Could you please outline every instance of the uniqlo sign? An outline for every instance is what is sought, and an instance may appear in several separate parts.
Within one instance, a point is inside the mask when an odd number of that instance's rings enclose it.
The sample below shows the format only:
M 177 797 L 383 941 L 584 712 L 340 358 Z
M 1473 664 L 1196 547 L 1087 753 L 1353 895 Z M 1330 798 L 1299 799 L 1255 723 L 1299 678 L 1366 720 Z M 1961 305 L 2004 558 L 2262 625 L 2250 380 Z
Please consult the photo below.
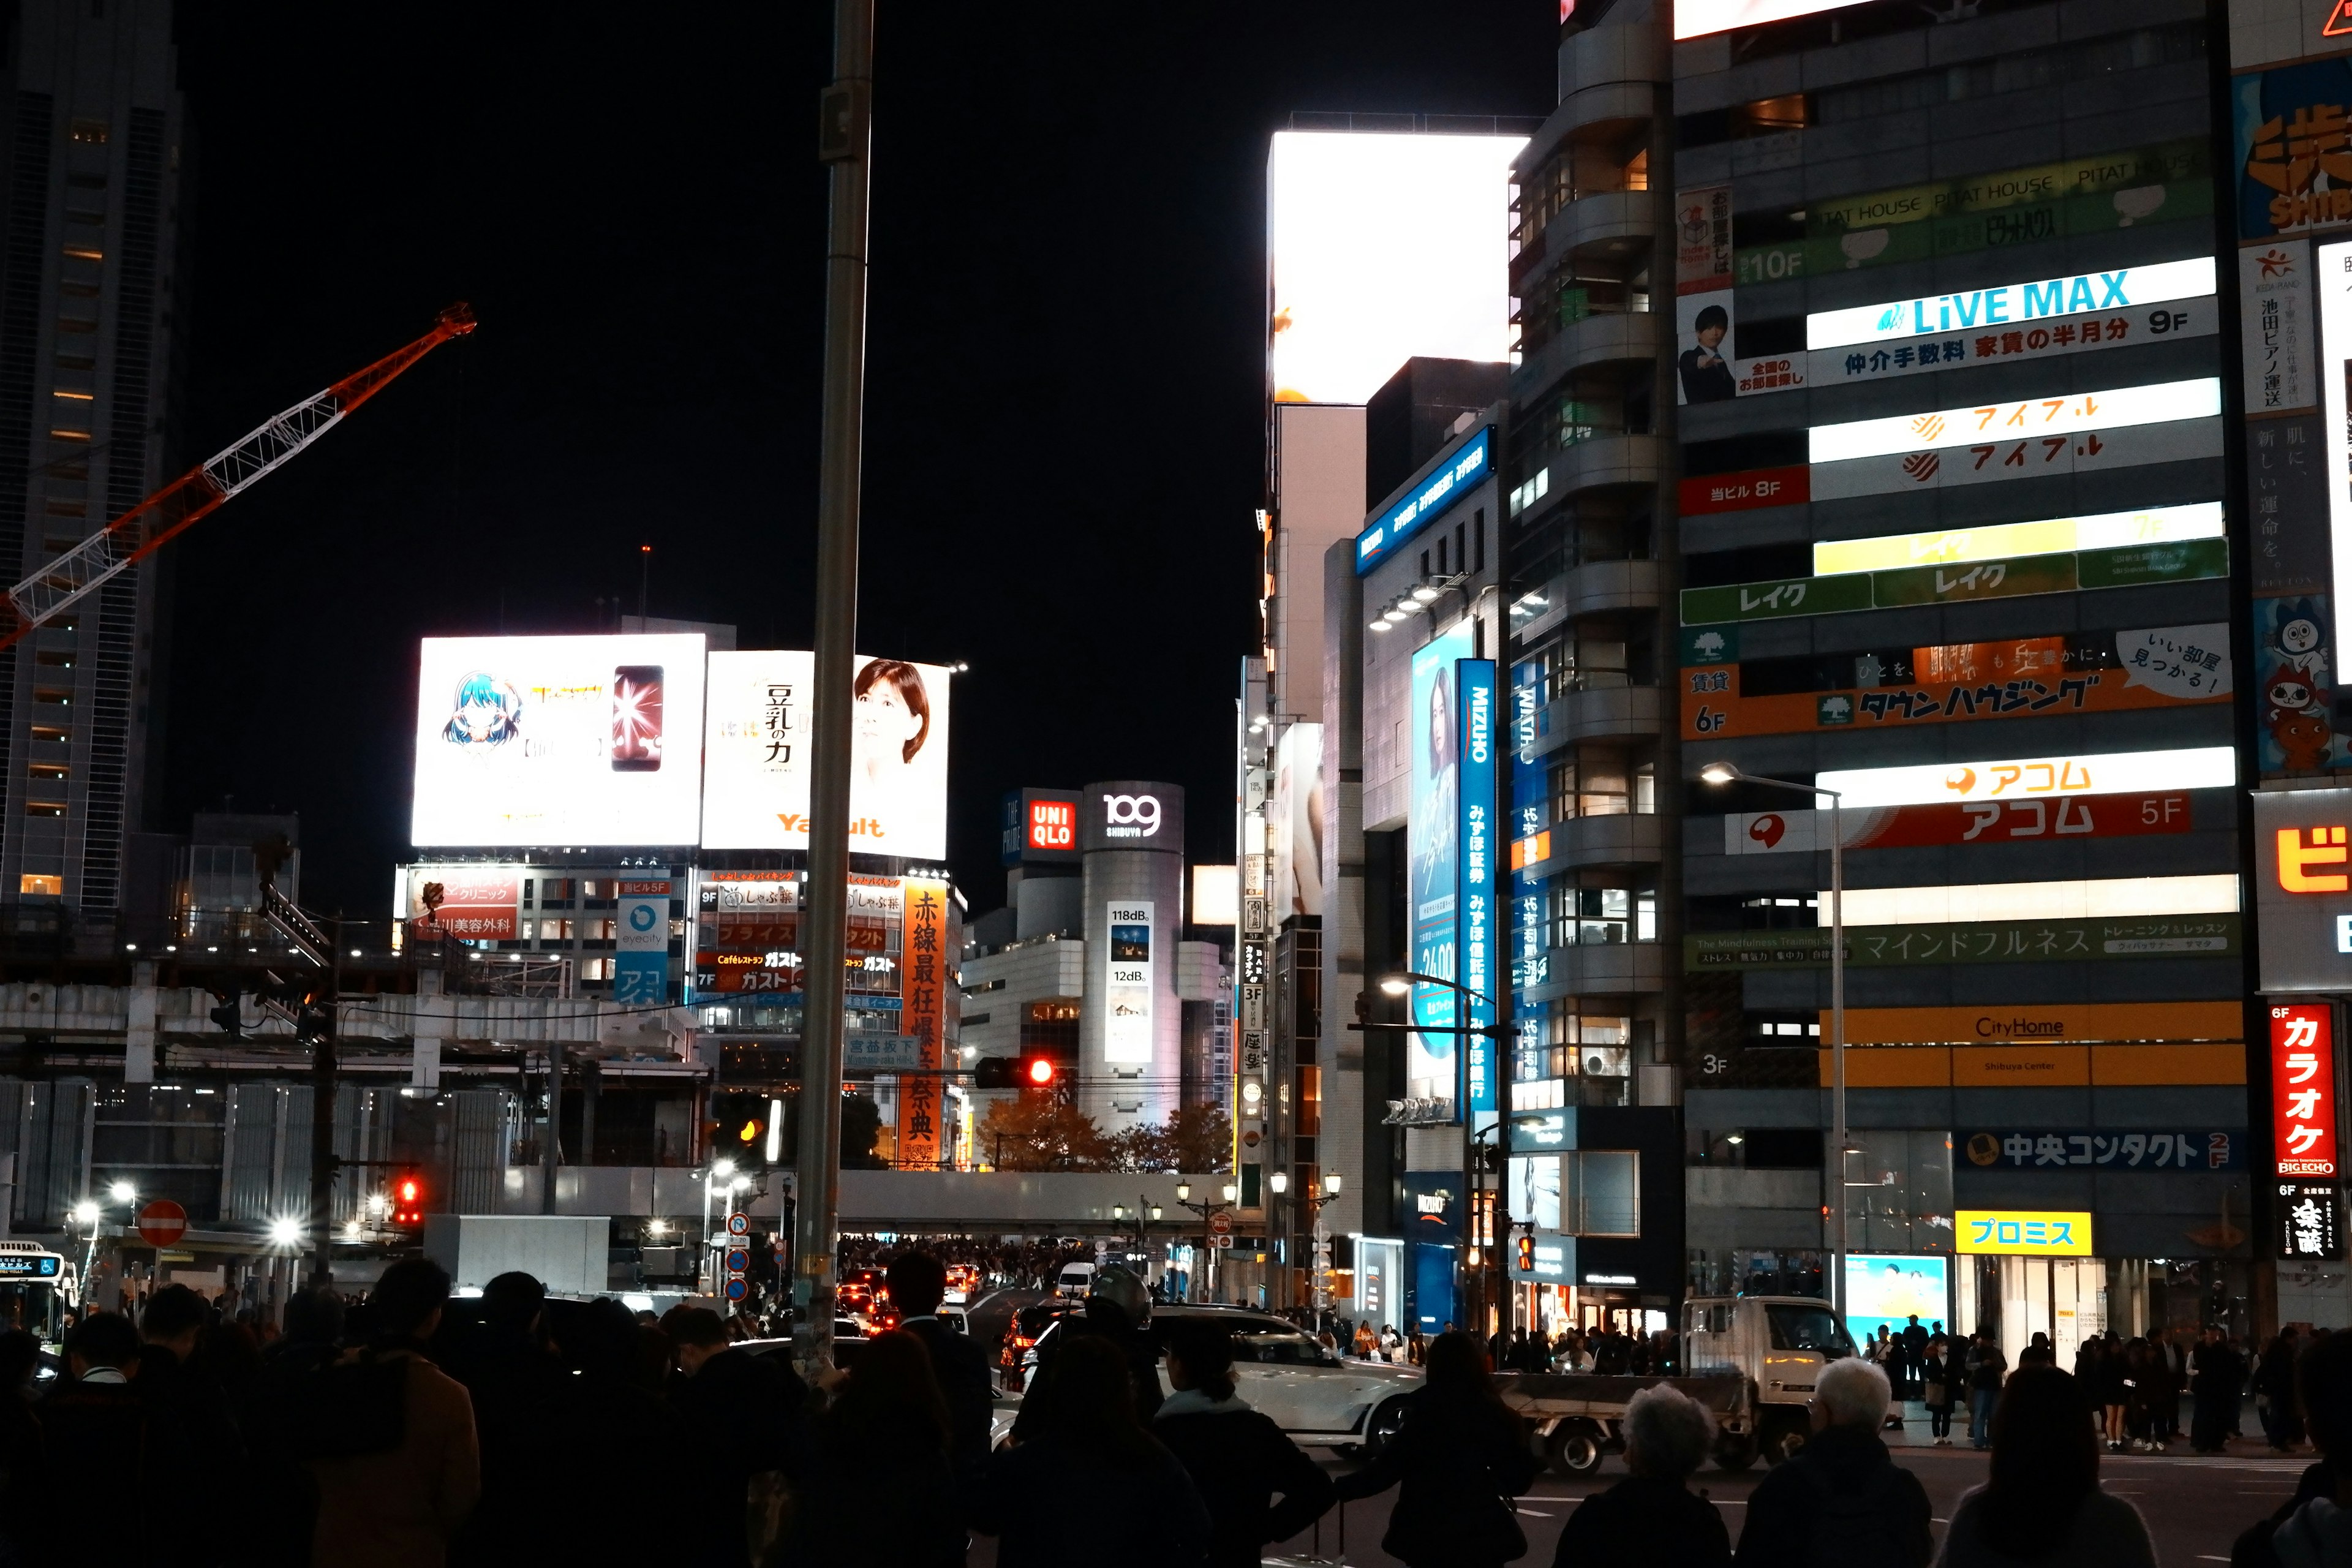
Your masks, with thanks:
M 1031 797 L 1026 803 L 1027 817 L 1026 849 L 1033 851 L 1067 851 L 1076 848 L 1076 801 Z
M 2337 1174 L 2336 1075 L 2332 1035 L 2332 1008 L 2327 1005 L 2284 1005 L 2270 1007 L 2275 1172 L 2282 1178 L 2333 1177 Z

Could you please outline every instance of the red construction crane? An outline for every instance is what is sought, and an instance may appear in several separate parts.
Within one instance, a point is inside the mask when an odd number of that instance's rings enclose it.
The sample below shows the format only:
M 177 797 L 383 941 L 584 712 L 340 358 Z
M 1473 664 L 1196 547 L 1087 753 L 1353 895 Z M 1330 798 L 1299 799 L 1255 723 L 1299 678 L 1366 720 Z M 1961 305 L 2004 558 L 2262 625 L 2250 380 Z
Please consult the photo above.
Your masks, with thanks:
M 399 374 L 444 342 L 472 332 L 477 322 L 469 307 L 461 301 L 440 312 L 432 330 L 414 342 L 273 417 L 233 445 L 170 482 L 94 534 L 11 588 L 0 611 L 0 648 L 7 647 L 312 444 Z

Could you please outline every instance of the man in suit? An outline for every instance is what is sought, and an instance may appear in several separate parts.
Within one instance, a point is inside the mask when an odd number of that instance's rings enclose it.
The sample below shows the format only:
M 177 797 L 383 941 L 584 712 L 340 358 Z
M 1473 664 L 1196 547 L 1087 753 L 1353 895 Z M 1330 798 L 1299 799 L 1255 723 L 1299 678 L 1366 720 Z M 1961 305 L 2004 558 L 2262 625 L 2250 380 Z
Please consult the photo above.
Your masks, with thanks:
M 887 1266 L 885 1285 L 900 1318 L 899 1328 L 917 1336 L 926 1346 L 948 1408 L 954 1459 L 959 1474 L 969 1482 L 986 1463 L 994 1391 L 986 1352 L 937 1315 L 944 1298 L 946 1279 L 944 1266 L 929 1253 L 903 1252 Z

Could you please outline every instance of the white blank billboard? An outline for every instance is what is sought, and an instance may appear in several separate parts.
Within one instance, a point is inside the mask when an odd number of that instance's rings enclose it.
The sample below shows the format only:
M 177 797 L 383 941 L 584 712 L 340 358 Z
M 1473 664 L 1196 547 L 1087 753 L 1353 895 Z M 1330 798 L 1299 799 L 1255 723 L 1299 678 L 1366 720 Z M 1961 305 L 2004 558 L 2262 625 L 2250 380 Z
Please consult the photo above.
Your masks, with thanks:
M 1501 362 L 1508 358 L 1509 163 L 1526 143 L 1523 137 L 1400 133 L 1285 132 L 1275 133 L 1269 168 L 1269 249 L 1273 318 L 1272 375 L 1276 401 L 1360 405 L 1411 357 Z
M 411 843 L 422 847 L 688 845 L 698 839 L 705 638 L 693 635 L 428 638 L 421 644 Z
M 812 652 L 792 651 L 719 651 L 711 655 L 701 844 L 710 848 L 804 848 L 808 846 L 810 704 L 814 668 Z M 945 858 L 950 675 L 944 667 L 860 657 L 856 661 L 850 848 L 856 852 L 931 859 Z

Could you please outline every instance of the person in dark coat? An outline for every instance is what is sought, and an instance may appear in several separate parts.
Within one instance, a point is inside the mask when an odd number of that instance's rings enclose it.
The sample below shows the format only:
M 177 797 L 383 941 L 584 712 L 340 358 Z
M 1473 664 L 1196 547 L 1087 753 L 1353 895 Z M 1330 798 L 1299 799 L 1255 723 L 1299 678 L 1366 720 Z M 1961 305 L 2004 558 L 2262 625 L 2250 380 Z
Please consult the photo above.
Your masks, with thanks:
M 1709 1500 L 1690 1491 L 1689 1479 L 1714 1447 L 1715 1424 L 1704 1405 L 1669 1386 L 1661 1384 L 1635 1394 L 1627 1405 L 1622 1423 L 1628 1479 L 1586 1498 L 1566 1521 L 1554 1555 L 1555 1568 L 1730 1568 L 1731 1542 L 1721 1514 Z
M 921 1338 L 898 1329 L 866 1340 L 828 1408 L 810 1423 L 807 1442 L 790 1468 L 795 1500 L 776 1568 L 829 1568 L 877 1556 L 898 1568 L 961 1568 L 967 1544 L 951 1453 L 949 1410 Z
M 970 1483 L 984 1467 L 989 1450 L 994 1388 L 987 1353 L 967 1335 L 957 1332 L 938 1316 L 946 1289 L 946 1268 L 935 1257 L 909 1250 L 893 1259 L 887 1271 L 887 1289 L 900 1317 L 899 1329 L 915 1336 L 923 1345 L 946 1406 L 953 1458 L 959 1475 Z
M 2192 1353 L 2189 1377 L 2192 1401 L 2191 1446 L 2197 1452 L 2211 1454 L 2222 1452 L 2240 1406 L 2245 1379 L 2243 1366 L 2217 1327 L 2208 1326 Z
M 1521 1495 L 1532 1485 L 1538 1467 L 1517 1417 L 1501 1402 L 1475 1341 L 1453 1331 L 1430 1342 L 1423 1386 L 1404 1397 L 1405 1415 L 1396 1434 L 1370 1465 L 1337 1482 L 1336 1494 L 1343 1501 L 1400 1488 L 1381 1549 L 1414 1568 L 1472 1568 L 1514 1561 L 1528 1548 L 1508 1498 Z
M 24 1330 L 0 1331 L 0 1563 L 31 1560 L 34 1541 L 26 1525 L 35 1504 L 33 1490 L 39 1483 L 44 1443 L 41 1427 L 32 1407 L 31 1380 L 39 1361 L 40 1341 Z
M 685 1510 L 692 1541 L 683 1558 L 708 1568 L 749 1568 L 749 1543 L 744 1525 L 754 1476 L 785 1469 L 798 1444 L 809 1395 L 807 1386 L 787 1365 L 732 1347 L 719 1315 L 706 1307 L 673 1310 L 665 1320 L 682 1374 L 672 1397 L 683 1425 L 703 1449 L 696 1472 L 709 1504 Z
M 2294 1494 L 2270 1516 L 2243 1532 L 2233 1544 L 2231 1568 L 2321 1568 L 2352 1560 L 2352 1511 L 2340 1505 L 2352 1488 L 2352 1333 L 2321 1331 L 2302 1357 L 2296 1370 L 2299 1408 L 2307 1413 L 2309 1435 L 2321 1458 L 2304 1471 Z
M 1166 1399 L 1152 1424 L 1152 1433 L 1174 1454 L 1191 1477 L 1213 1520 L 1209 1568 L 1257 1568 L 1264 1546 L 1299 1534 L 1332 1506 L 1335 1491 L 1330 1478 L 1268 1418 L 1238 1396 L 1230 1334 L 1213 1324 L 1187 1325 L 1169 1337 L 1166 1366 L 1174 1393 Z
M 1068 1341 L 1035 1382 L 1040 1399 L 1034 1420 L 1017 1445 L 992 1455 L 984 1483 L 975 1496 L 973 1523 L 983 1532 L 999 1536 L 998 1568 L 1097 1568 L 1108 1559 L 1125 1568 L 1204 1568 L 1213 1535 L 1211 1516 L 1182 1464 L 1137 1421 L 1131 1371 L 1122 1349 L 1105 1335 L 1079 1335 Z
M 545 1493 L 557 1479 L 549 1458 L 556 1433 L 555 1402 L 567 1378 L 544 1338 L 544 1287 L 533 1277 L 517 1270 L 494 1277 L 483 1289 L 481 1320 L 446 1327 L 436 1344 L 436 1360 L 468 1391 L 476 1418 L 482 1481 L 481 1500 L 451 1547 L 451 1563 L 457 1568 L 509 1563 L 546 1547 Z
M 2263 1351 L 2254 1372 L 2253 1389 L 2257 1396 L 2266 1439 L 2273 1451 L 2289 1452 L 2303 1437 L 2303 1425 L 2297 1406 L 2294 1368 L 2298 1349 L 2296 1331 L 2291 1325 L 2281 1331 Z
M 1874 1568 L 1924 1568 L 1932 1552 L 1930 1504 L 1918 1477 L 1895 1464 L 1879 1433 L 1892 1394 L 1883 1371 L 1857 1358 L 1844 1358 L 1822 1368 L 1810 1408 L 1813 1434 L 1796 1457 L 1769 1472 L 1752 1492 L 1736 1558 L 1740 1568 L 1801 1568 L 1820 1563 L 1870 1563 Z
M 197 1350 L 215 1321 L 212 1309 L 196 1291 L 184 1285 L 169 1285 L 152 1293 L 142 1313 L 140 1370 L 134 1385 L 148 1407 L 149 1483 L 161 1513 L 189 1531 L 186 1555 L 192 1563 L 226 1562 L 247 1482 L 246 1444 L 228 1393 Z
M 1062 1316 L 1038 1345 L 1037 1382 L 1042 1389 L 1053 1362 L 1080 1338 L 1099 1339 L 1117 1350 L 1129 1367 L 1134 1407 L 1139 1421 L 1149 1425 L 1163 1396 L 1158 1369 L 1160 1344 L 1150 1330 L 1150 1296 L 1139 1277 L 1125 1266 L 1115 1264 L 1097 1271 L 1092 1278 L 1081 1311 Z M 1013 1429 L 1015 1441 L 1026 1441 L 1036 1428 L 1043 1413 L 1033 1395 L 1024 1398 Z
M 633 1314 L 618 1301 L 600 1298 L 562 1316 L 554 1338 L 557 1376 L 546 1405 L 549 1436 L 545 1468 L 552 1490 L 538 1494 L 539 1548 L 505 1563 L 637 1565 L 666 1560 L 676 1537 L 674 1522 L 661 1508 L 549 1508 L 545 1501 L 553 1495 L 693 1497 L 703 1481 L 704 1446 L 696 1441 L 661 1392 L 661 1381 L 647 1365 L 643 1331 Z
M 88 1539 L 94 1521 L 104 1521 L 109 1533 L 122 1539 L 145 1539 L 148 1529 L 164 1529 L 168 1521 L 152 1509 L 147 1483 L 152 1467 L 147 1446 L 148 1407 L 134 1385 L 142 1367 L 138 1333 L 127 1317 L 91 1310 L 66 1336 L 67 1375 L 40 1403 L 46 1448 L 32 1527 L 42 1539 L 63 1550 Z

